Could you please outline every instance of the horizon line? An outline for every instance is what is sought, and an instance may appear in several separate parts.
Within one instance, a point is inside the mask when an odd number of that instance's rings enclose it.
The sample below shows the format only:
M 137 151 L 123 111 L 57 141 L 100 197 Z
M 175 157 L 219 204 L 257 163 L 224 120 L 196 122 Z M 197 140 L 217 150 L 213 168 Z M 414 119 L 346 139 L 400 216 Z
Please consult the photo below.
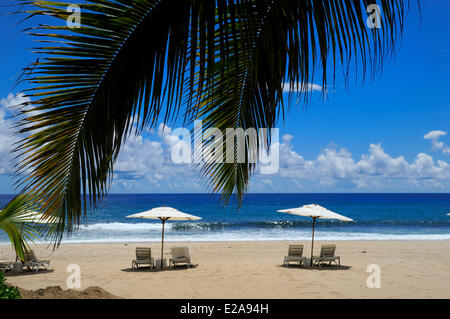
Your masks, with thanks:
M 293 192 L 252 192 L 244 195 L 244 196 L 249 195 L 269 194 L 290 195 L 305 195 L 326 194 L 330 194 L 337 195 L 335 194 L 350 195 L 355 194 L 368 195 L 372 194 L 375 195 L 379 194 L 384 195 L 384 194 L 413 195 L 442 194 L 446 195 L 450 195 L 450 192 L 301 192 L 297 193 Z M 194 193 L 185 192 L 187 193 L 179 192 L 170 193 L 162 192 L 152 192 L 146 193 L 107 193 L 104 197 L 111 195 L 181 195 L 204 195 L 221 196 L 217 193 L 202 193 L 198 192 Z M 0 193 L 0 196 L 14 196 L 20 194 L 8 193 Z

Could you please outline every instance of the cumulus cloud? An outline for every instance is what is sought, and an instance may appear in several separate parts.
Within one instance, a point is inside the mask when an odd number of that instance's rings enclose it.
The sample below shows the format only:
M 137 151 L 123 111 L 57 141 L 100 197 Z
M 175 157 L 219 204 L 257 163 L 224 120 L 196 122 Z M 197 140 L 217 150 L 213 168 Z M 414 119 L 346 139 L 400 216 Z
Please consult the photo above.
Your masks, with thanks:
M 366 153 L 356 157 L 346 148 L 331 144 L 325 147 L 317 156 L 307 159 L 294 148 L 294 135 L 284 134 L 272 149 L 279 149 L 279 169 L 277 173 L 270 175 L 259 174 L 257 169 L 248 189 L 252 192 L 277 191 L 350 191 L 436 191 L 448 189 L 450 185 L 450 166 L 446 161 L 434 159 L 431 155 L 421 152 L 411 159 L 407 159 L 403 156 L 390 154 L 385 151 L 380 143 L 371 143 Z M 209 190 L 200 182 L 199 173 L 194 164 L 173 162 L 173 149 L 180 149 L 180 145 L 190 146 L 190 141 L 179 135 L 179 131 L 162 124 L 145 135 L 129 139 L 124 145 L 114 168 L 113 192 L 203 192 Z M 9 94 L 6 98 L 0 100 L 0 174 L 12 174 L 11 154 L 12 144 L 18 141 L 11 128 L 12 120 L 8 118 L 8 107 L 29 101 L 22 95 Z M 423 137 L 432 143 L 433 148 L 449 154 L 449 148 L 440 140 L 448 133 L 444 131 L 436 130 L 428 133 Z
M 8 111 L 12 108 L 31 100 L 20 93 L 18 94 L 9 93 L 7 97 L 0 100 L 0 174 L 11 174 L 13 171 L 13 165 L 12 161 L 14 156 L 11 153 L 14 144 L 20 140 L 14 133 L 15 133 L 12 127 L 14 123 L 8 114 Z
M 450 154 L 450 147 L 446 146 L 443 141 L 439 141 L 440 136 L 446 136 L 447 132 L 446 131 L 438 130 L 434 130 L 432 131 L 431 131 L 425 135 L 424 134 L 424 139 L 427 139 L 431 141 L 433 149 L 436 149 L 441 151 L 445 154 Z
M 433 159 L 429 154 L 419 153 L 413 159 L 408 161 L 404 156 L 392 156 L 385 151 L 380 143 L 373 143 L 369 145 L 368 152 L 357 158 L 346 148 L 331 144 L 324 148 L 315 158 L 307 159 L 297 152 L 292 142 L 295 136 L 284 134 L 277 146 L 280 151 L 280 168 L 276 174 L 266 175 L 256 173 L 250 184 L 250 191 L 256 192 L 273 191 L 319 191 L 330 188 L 334 191 L 404 191 L 441 190 L 450 185 L 450 167 L 447 162 Z M 171 135 L 173 131 L 168 127 L 160 126 L 155 132 L 160 140 L 152 141 L 141 137 L 127 144 L 119 159 L 116 169 L 125 181 L 139 180 L 155 187 L 169 187 L 173 190 L 189 191 L 202 190 L 201 184 L 197 183 L 198 177 L 191 164 L 175 164 L 170 157 L 171 148 L 181 142 L 179 137 Z
M 11 173 L 11 165 L 10 161 L 12 158 L 10 152 L 12 148 L 12 144 L 16 142 L 16 140 L 13 136 L 10 128 L 11 124 L 9 120 L 7 120 L 6 112 L 2 109 L 0 109 L 0 174 L 4 174 Z
M 7 97 L 0 100 L 0 106 L 5 109 L 9 109 L 15 107 L 20 106 L 31 101 L 29 97 L 27 97 L 22 93 L 15 94 L 11 93 L 9 93 Z
M 198 173 L 191 164 L 177 164 L 172 159 L 172 149 L 177 145 L 184 142 L 179 137 L 172 134 L 172 128 L 161 124 L 156 131 L 151 137 L 145 138 L 141 136 L 128 140 L 122 149 L 115 166 L 115 172 L 113 188 L 120 189 L 124 188 L 128 190 L 140 191 L 167 192 L 194 192 L 202 190 Z
M 324 89 L 323 88 L 321 85 L 313 83 L 307 83 L 302 87 L 300 83 L 297 83 L 292 89 L 290 86 L 289 82 L 285 82 L 284 84 L 283 82 L 283 92 L 295 92 L 299 91 L 304 92 L 320 92 Z
M 443 136 L 447 135 L 447 132 L 439 130 L 435 130 L 431 131 L 425 135 L 424 136 L 425 139 L 429 139 L 434 140 L 432 139 L 437 139 L 441 136 Z
M 436 161 L 429 154 L 419 153 L 412 161 L 408 161 L 402 156 L 395 157 L 387 154 L 380 144 L 370 144 L 368 152 L 357 159 L 346 149 L 335 145 L 331 145 L 322 150 L 315 159 L 308 160 L 296 152 L 291 142 L 293 136 L 283 136 L 280 146 L 280 164 L 279 177 L 283 180 L 296 181 L 300 184 L 313 184 L 321 186 L 337 186 L 347 188 L 366 189 L 383 189 L 383 187 L 400 187 L 405 186 L 419 188 L 424 187 L 440 187 L 445 183 L 450 183 L 450 167 L 448 163 L 440 160 Z
M 293 136 L 289 134 L 286 134 L 282 136 L 282 140 L 285 144 L 289 144 L 293 138 Z
M 161 123 L 158 128 L 157 135 L 161 138 L 162 142 L 171 147 L 175 145 L 180 142 L 180 141 L 179 137 L 172 134 L 172 129 L 164 124 L 162 123 Z

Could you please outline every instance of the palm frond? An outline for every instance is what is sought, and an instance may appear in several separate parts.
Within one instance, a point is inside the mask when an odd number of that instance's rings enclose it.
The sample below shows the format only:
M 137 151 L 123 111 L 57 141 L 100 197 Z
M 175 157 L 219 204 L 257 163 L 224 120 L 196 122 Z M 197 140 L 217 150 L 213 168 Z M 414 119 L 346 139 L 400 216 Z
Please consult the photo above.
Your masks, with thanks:
M 403 28 L 404 0 L 377 0 L 383 13 L 381 29 L 368 29 L 365 23 L 366 6 L 375 1 L 284 0 L 277 1 L 261 0 L 90 0 L 78 4 L 82 11 L 80 28 L 70 28 L 64 23 L 71 13 L 66 11 L 67 2 L 37 0 L 25 2 L 32 9 L 25 11 L 31 16 L 50 16 L 60 20 L 59 24 L 38 26 L 26 31 L 43 44 L 35 49 L 40 58 L 23 72 L 32 87 L 26 92 L 33 102 L 20 110 L 25 117 L 19 124 L 20 133 L 28 135 L 15 148 L 22 160 L 16 169 L 19 175 L 18 186 L 31 197 L 45 215 L 58 217 L 62 222 L 53 225 L 49 234 L 59 242 L 65 229 L 69 232 L 78 224 L 88 204 L 93 205 L 106 194 L 113 172 L 113 164 L 126 137 L 135 130 L 136 134 L 162 120 L 166 123 L 178 117 L 183 103 L 186 124 L 201 118 L 206 131 L 217 127 L 223 134 L 227 129 L 254 128 L 258 135 L 262 128 L 272 129 L 284 111 L 282 96 L 285 81 L 307 100 L 308 83 L 313 80 L 319 65 L 324 89 L 328 82 L 328 68 L 339 63 L 347 67 L 352 60 L 361 63 L 364 75 L 368 64 L 372 72 L 378 70 L 384 58 L 393 51 L 396 37 Z M 269 145 L 271 135 L 267 134 L 264 139 L 251 146 L 244 136 L 244 162 L 203 162 L 202 175 L 209 180 L 215 192 L 221 192 L 223 203 L 227 203 L 234 193 L 240 203 L 256 164 L 248 159 L 257 159 L 261 148 Z M 197 141 L 203 150 L 213 150 L 219 146 L 213 139 Z M 225 153 L 236 159 L 239 155 L 222 141 Z M 238 138 L 233 140 L 235 147 L 243 141 Z
M 271 138 L 270 129 L 274 127 L 279 117 L 284 117 L 283 84 L 288 82 L 292 93 L 308 102 L 310 84 L 318 73 L 321 77 L 321 83 L 324 91 L 329 85 L 328 73 L 330 64 L 333 68 L 333 81 L 335 77 L 335 66 L 341 63 L 346 79 L 351 62 L 362 66 L 362 79 L 368 70 L 373 75 L 379 71 L 385 57 L 394 52 L 396 38 L 403 30 L 404 8 L 404 1 L 379 1 L 380 9 L 385 13 L 381 18 L 381 28 L 370 29 L 366 24 L 366 8 L 375 1 L 353 1 L 283 0 L 277 1 L 257 0 L 249 2 L 242 2 L 234 14 L 235 28 L 224 28 L 216 43 L 215 72 L 214 80 L 206 86 L 206 93 L 197 90 L 195 110 L 196 119 L 202 119 L 204 131 L 217 127 L 225 134 L 226 128 L 254 128 L 258 137 L 262 128 L 267 129 L 264 140 L 251 143 L 247 136 L 243 142 L 245 146 L 245 161 L 240 163 L 236 158 L 237 138 L 233 148 L 227 150 L 227 142 L 225 138 L 219 141 L 210 136 L 203 140 L 195 140 L 201 149 L 207 149 L 213 152 L 218 149 L 225 150 L 222 158 L 216 158 L 202 166 L 202 176 L 212 183 L 214 191 L 220 193 L 223 203 L 227 203 L 234 193 L 239 204 L 247 188 L 249 179 L 256 166 L 254 162 L 258 161 L 261 147 L 268 148 Z M 234 152 L 235 160 L 231 162 L 225 160 L 228 152 Z M 215 155 L 221 156 L 220 152 Z
M 20 194 L 15 197 L 4 207 L 0 211 L 0 229 L 6 232 L 14 249 L 15 249 L 17 256 L 23 260 L 24 256 L 24 251 L 28 246 L 28 242 L 32 242 L 38 234 L 38 229 L 33 224 L 29 223 L 23 222 L 23 216 L 35 208 L 29 198 L 24 194 Z
M 189 21 L 190 3 L 180 1 L 177 12 L 173 13 L 171 1 L 149 1 L 145 0 L 117 1 L 92 0 L 85 4 L 79 3 L 82 12 L 82 27 L 73 29 L 63 26 L 43 25 L 27 31 L 35 37 L 53 38 L 59 44 L 34 48 L 44 58 L 24 70 L 33 88 L 27 93 L 33 100 L 32 107 L 21 111 L 25 118 L 20 124 L 20 133 L 29 135 L 16 147 L 24 159 L 16 168 L 21 177 L 18 184 L 26 192 L 32 194 L 35 201 L 41 204 L 40 209 L 44 214 L 58 217 L 62 222 L 54 225 L 52 233 L 60 240 L 65 226 L 69 232 L 80 222 L 82 207 L 87 208 L 87 198 L 92 205 L 105 194 L 113 169 L 113 163 L 127 134 L 132 130 L 134 117 L 138 114 L 146 125 L 153 125 L 161 114 L 165 95 L 173 97 L 179 95 L 185 48 L 184 38 Z M 34 10 L 27 11 L 32 15 L 49 15 L 65 22 L 70 13 L 65 10 L 67 2 L 33 1 Z M 39 114 L 26 117 L 30 111 Z

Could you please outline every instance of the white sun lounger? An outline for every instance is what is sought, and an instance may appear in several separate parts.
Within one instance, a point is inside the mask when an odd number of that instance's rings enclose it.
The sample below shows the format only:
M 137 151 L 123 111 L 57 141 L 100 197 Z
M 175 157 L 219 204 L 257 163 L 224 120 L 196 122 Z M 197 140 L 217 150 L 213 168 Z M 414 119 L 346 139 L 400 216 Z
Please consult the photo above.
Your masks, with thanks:
M 39 271 L 41 268 L 46 269 L 50 264 L 50 260 L 38 260 L 33 250 L 25 250 L 24 253 L 25 260 L 23 264 L 23 266 L 24 266 L 34 271 Z
M 288 256 L 284 256 L 284 266 L 289 266 L 290 262 L 296 262 L 299 266 L 303 264 L 307 257 L 303 257 L 303 245 L 289 245 L 288 252 Z
M 13 267 L 14 262 L 10 261 L 0 261 L 0 270 L 6 272 L 4 271 L 11 270 Z
M 174 266 L 179 263 L 185 263 L 188 267 L 192 266 L 190 257 L 188 247 L 172 247 L 171 249 L 172 257 L 169 261 L 170 264 Z
M 151 248 L 143 247 L 137 247 L 136 250 L 136 259 L 132 261 L 132 268 L 135 269 L 139 269 L 139 265 L 150 265 L 150 268 L 154 268 L 154 259 L 151 255 Z
M 329 262 L 330 266 L 332 262 L 334 262 L 340 266 L 340 256 L 335 256 L 335 253 L 336 245 L 322 245 L 321 248 L 320 252 L 320 256 L 313 256 L 313 264 L 315 263 L 320 267 L 322 263 L 324 263 Z

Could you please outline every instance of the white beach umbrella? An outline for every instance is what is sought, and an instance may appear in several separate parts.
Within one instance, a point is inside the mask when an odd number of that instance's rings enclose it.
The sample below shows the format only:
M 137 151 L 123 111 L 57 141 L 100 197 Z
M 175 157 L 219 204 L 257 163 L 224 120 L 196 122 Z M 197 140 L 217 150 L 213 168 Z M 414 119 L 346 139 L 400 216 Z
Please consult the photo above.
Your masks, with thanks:
M 163 254 L 164 240 L 164 226 L 166 221 L 170 219 L 175 221 L 186 220 L 200 220 L 201 218 L 196 216 L 184 213 L 174 208 L 163 206 L 165 207 L 160 207 L 154 208 L 150 210 L 126 216 L 128 218 L 132 218 L 155 219 L 160 219 L 162 222 L 162 230 L 161 253 L 161 269 L 162 267 Z
M 310 205 L 305 205 L 301 207 L 288 209 L 278 210 L 278 212 L 287 213 L 296 215 L 300 216 L 311 217 L 313 220 L 312 243 L 311 248 L 311 263 L 312 261 L 313 253 L 314 239 L 315 223 L 318 218 L 325 219 L 335 219 L 343 221 L 354 221 L 349 218 L 339 214 L 333 212 L 319 205 L 315 204 L 308 204 Z
M 60 220 L 60 218 L 51 216 L 45 216 L 44 214 L 34 211 L 30 211 L 23 214 L 18 218 L 19 222 L 27 223 L 44 224 L 49 224 L 58 223 Z
M 51 224 L 60 222 L 60 218 L 51 216 L 45 216 L 44 214 L 34 211 L 29 211 L 20 215 L 17 219 L 19 222 L 24 223 L 46 224 Z

